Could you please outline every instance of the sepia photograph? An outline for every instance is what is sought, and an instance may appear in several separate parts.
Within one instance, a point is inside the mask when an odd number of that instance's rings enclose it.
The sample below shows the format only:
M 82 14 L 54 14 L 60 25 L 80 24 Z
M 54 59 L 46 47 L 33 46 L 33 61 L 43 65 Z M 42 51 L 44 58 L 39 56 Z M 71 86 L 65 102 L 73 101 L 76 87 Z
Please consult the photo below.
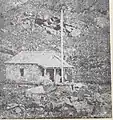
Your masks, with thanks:
M 112 118 L 112 101 L 111 58 L 110 15 L 110 0 L 0 0 L 0 119 L 75 119 L 104 118 Z

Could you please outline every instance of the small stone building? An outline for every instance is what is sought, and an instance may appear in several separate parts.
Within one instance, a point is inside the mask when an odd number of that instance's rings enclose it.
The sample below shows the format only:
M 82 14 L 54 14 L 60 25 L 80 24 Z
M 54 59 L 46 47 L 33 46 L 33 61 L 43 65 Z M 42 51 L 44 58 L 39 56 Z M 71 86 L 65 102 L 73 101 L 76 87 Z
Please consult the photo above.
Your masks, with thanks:
M 57 78 L 55 77 L 59 75 L 60 77 L 56 77 L 58 78 L 60 79 L 61 76 L 61 59 L 55 52 L 47 51 L 22 51 L 12 58 L 12 59 L 5 62 L 6 66 L 6 78 L 11 80 L 20 81 L 24 80 L 27 81 L 38 81 L 42 75 L 47 77 L 48 76 L 53 82 Z M 74 67 L 70 65 L 65 61 L 64 62 L 64 75 L 65 73 L 65 69 Z

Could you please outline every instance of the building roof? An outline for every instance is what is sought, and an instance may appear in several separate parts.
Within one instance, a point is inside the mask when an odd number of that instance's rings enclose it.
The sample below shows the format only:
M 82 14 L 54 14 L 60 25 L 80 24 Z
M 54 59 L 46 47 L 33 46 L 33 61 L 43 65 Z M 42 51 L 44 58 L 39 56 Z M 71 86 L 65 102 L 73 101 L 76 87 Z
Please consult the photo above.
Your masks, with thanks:
M 44 90 L 43 86 L 40 86 L 36 87 L 28 89 L 27 90 L 26 92 L 33 94 L 45 94 L 45 90 Z
M 46 68 L 51 67 L 61 67 L 61 59 L 55 52 L 47 51 L 23 51 L 21 52 L 15 56 L 10 60 L 9 60 L 4 63 L 15 64 L 36 64 Z M 74 67 L 70 65 L 65 61 L 63 61 L 64 67 Z

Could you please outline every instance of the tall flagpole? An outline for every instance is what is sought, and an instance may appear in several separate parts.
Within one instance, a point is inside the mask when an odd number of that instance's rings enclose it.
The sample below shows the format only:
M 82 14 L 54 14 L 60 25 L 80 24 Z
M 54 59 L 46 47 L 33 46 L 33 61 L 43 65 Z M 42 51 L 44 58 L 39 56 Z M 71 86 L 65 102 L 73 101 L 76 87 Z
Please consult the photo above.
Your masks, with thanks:
M 61 72 L 62 78 L 62 82 L 64 82 L 64 78 L 63 75 L 64 77 L 63 68 L 63 9 L 61 9 L 61 24 L 60 22 L 61 26 Z

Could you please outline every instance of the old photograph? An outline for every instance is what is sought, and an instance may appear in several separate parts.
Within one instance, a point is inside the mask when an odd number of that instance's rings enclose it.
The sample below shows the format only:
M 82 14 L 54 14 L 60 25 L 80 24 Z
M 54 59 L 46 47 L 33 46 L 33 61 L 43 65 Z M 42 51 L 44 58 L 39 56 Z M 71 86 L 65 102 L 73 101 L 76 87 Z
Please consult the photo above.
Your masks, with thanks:
M 52 118 L 64 119 L 68 118 L 72 119 L 82 118 L 80 119 L 91 118 L 112 118 L 111 72 L 110 30 L 110 8 L 109 6 L 110 0 L 0 0 L 0 119 L 27 119 Z

